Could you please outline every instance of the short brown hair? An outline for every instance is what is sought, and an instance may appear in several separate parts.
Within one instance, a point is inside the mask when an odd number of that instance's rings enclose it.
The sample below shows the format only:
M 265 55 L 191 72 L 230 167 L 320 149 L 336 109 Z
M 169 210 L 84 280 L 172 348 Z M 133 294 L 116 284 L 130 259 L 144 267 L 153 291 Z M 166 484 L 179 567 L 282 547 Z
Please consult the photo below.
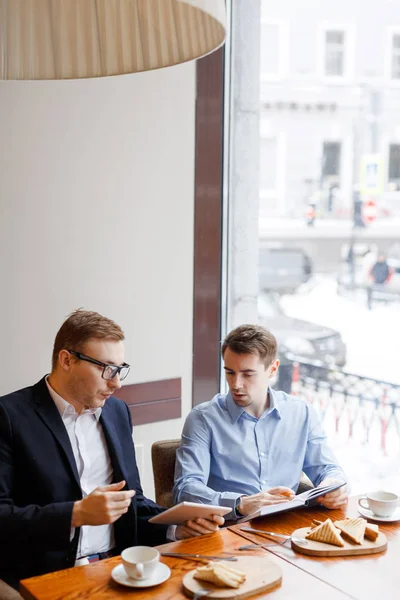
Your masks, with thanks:
M 96 312 L 87 311 L 82 309 L 78 309 L 71 313 L 64 322 L 56 335 L 52 355 L 52 369 L 54 370 L 57 365 L 59 352 L 63 349 L 68 349 L 80 351 L 84 343 L 93 338 L 100 339 L 109 339 L 117 341 L 124 341 L 124 334 L 121 328 L 113 321 Z
M 237 354 L 254 354 L 259 355 L 267 368 L 277 357 L 277 341 L 274 335 L 263 327 L 258 325 L 245 324 L 237 327 L 229 333 L 222 344 L 221 353 L 223 357 L 227 347 L 233 352 Z

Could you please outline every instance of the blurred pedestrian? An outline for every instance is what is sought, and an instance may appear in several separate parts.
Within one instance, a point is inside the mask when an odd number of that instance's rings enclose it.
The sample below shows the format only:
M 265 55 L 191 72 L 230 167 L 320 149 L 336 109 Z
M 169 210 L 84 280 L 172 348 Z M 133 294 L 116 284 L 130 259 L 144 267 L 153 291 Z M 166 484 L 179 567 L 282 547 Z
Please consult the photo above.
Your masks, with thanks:
M 372 307 L 372 296 L 374 291 L 382 291 L 389 281 L 393 273 L 393 269 L 390 268 L 387 262 L 384 254 L 380 253 L 377 260 L 373 265 L 369 273 L 369 284 L 367 287 L 367 300 L 368 308 L 371 309 Z

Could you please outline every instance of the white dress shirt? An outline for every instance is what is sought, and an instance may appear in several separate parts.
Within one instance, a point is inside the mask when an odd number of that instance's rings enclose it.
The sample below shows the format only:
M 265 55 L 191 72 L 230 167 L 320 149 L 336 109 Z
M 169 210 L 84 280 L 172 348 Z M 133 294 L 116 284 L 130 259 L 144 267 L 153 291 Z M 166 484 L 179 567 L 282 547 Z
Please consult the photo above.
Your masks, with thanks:
M 103 408 L 88 408 L 78 414 L 72 405 L 67 402 L 52 389 L 46 377 L 46 383 L 50 394 L 59 412 L 62 419 L 70 440 L 80 480 L 83 498 L 90 494 L 96 487 L 110 485 L 113 479 L 113 470 L 103 430 L 99 420 Z M 96 553 L 108 551 L 114 547 L 114 529 L 112 524 L 93 526 L 86 525 L 81 527 L 77 550 L 77 559 Z M 72 540 L 74 533 L 73 528 L 70 535 Z M 83 564 L 81 560 L 78 564 Z
M 46 377 L 46 383 L 50 394 L 59 412 L 70 439 L 80 481 L 83 498 L 88 495 L 97 487 L 111 485 L 113 478 L 113 472 L 110 458 L 103 430 L 99 420 L 103 408 L 84 409 L 79 415 L 72 406 L 53 390 Z M 114 533 L 114 526 L 110 525 L 82 526 L 80 530 L 80 536 L 78 541 L 76 566 L 88 564 L 88 560 L 82 557 L 107 551 L 114 548 L 115 544 Z M 167 540 L 176 541 L 176 525 L 170 525 L 166 533 Z M 72 527 L 70 540 L 72 540 L 76 529 Z

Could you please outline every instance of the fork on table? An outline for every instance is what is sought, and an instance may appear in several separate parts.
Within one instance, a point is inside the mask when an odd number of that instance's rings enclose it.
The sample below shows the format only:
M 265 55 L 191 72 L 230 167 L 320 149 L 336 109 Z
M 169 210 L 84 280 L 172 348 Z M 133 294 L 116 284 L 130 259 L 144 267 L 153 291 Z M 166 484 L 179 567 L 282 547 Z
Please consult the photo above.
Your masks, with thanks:
M 250 527 L 242 527 L 241 530 L 259 535 L 264 535 L 269 536 L 275 538 L 279 538 L 283 540 L 283 541 L 277 543 L 284 544 L 286 541 L 291 540 L 300 545 L 309 545 L 306 539 L 296 537 L 292 537 L 292 535 L 278 534 L 278 533 L 262 530 L 255 529 Z M 251 544 L 239 547 L 239 550 L 250 549 L 260 547 L 266 544 Z

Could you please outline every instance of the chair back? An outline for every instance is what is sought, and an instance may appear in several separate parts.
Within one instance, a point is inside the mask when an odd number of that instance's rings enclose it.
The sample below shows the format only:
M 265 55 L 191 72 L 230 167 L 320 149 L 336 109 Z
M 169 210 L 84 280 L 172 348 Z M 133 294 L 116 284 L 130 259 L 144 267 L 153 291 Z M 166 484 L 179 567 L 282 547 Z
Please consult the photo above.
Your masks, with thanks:
M 151 452 L 152 456 L 153 473 L 155 490 L 155 499 L 158 504 L 166 508 L 173 506 L 172 493 L 174 482 L 175 459 L 176 451 L 179 448 L 181 439 L 173 439 L 171 440 L 162 440 L 153 443 Z M 301 493 L 312 488 L 313 485 L 303 472 L 296 494 Z
M 10 586 L 2 580 L 0 578 L 0 600 L 23 600 L 23 598 L 19 593 L 17 590 Z
M 170 440 L 162 440 L 153 443 L 151 452 L 152 456 L 152 460 L 156 503 L 167 508 L 173 506 L 172 494 L 172 490 L 174 482 L 175 458 L 176 451 L 180 444 L 181 439 L 174 439 Z

